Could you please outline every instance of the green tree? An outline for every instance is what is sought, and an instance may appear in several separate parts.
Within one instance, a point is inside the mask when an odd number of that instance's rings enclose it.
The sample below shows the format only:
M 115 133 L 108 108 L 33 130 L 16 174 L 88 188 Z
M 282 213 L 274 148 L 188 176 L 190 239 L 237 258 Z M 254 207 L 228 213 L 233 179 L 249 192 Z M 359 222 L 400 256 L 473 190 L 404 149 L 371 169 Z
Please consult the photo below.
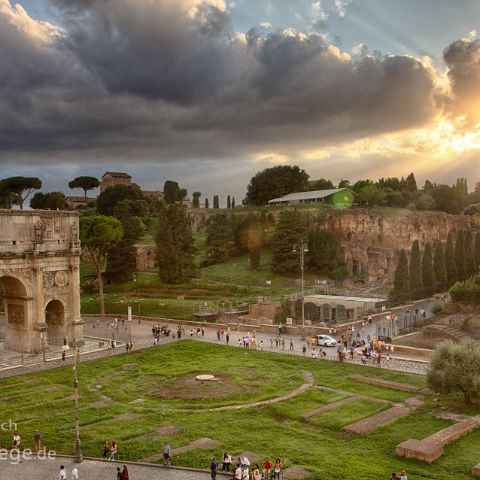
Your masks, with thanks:
M 417 190 L 417 185 L 415 177 L 413 172 L 407 176 L 407 177 L 405 181 L 405 186 L 407 191 L 414 192 L 418 191 Z
M 460 392 L 463 394 L 465 403 L 469 404 L 480 397 L 480 343 L 473 340 L 467 340 L 457 344 L 451 341 L 446 341 L 439 344 L 435 349 L 432 356 L 430 364 L 430 368 L 427 375 L 427 384 L 434 391 L 446 395 L 451 393 Z
M 195 208 L 199 208 L 200 206 L 200 202 L 201 192 L 195 191 L 192 195 L 192 207 Z
M 480 233 L 476 233 L 475 238 L 474 254 L 476 266 L 477 266 L 477 273 L 480 266 Z
M 460 282 L 467 278 L 467 269 L 466 264 L 465 251 L 464 232 L 461 230 L 456 233 L 455 250 L 455 262 L 457 274 L 457 278 Z
M 434 253 L 433 268 L 436 281 L 437 291 L 443 292 L 447 289 L 448 285 L 447 269 L 446 262 L 445 253 L 441 242 L 437 242 L 435 246 Z
M 227 209 L 231 209 L 231 199 L 230 195 L 227 195 Z
M 6 208 L 11 208 L 13 202 L 19 205 L 20 209 L 23 209 L 23 205 L 26 200 L 34 190 L 38 190 L 42 187 L 42 183 L 40 179 L 36 177 L 27 177 L 17 176 L 0 180 L 0 191 L 3 192 L 4 200 L 6 204 Z
M 430 243 L 427 243 L 425 247 L 424 253 L 422 261 L 422 278 L 424 289 L 425 294 L 428 296 L 434 295 L 436 286 L 436 281 L 433 267 L 432 252 L 432 248 Z
M 168 179 L 165 183 L 163 188 L 164 198 L 165 203 L 170 204 L 174 203 L 177 201 L 180 188 L 177 182 L 169 180 Z
M 86 199 L 88 191 L 99 187 L 100 183 L 98 179 L 94 177 L 90 176 L 80 176 L 71 181 L 70 181 L 68 185 L 70 189 L 74 189 L 81 188 L 84 192 L 84 196 Z
M 102 216 L 84 216 L 80 218 L 80 229 L 79 234 L 82 247 L 88 254 L 89 259 L 93 261 L 96 270 L 99 295 L 100 313 L 101 319 L 105 318 L 105 305 L 103 289 L 103 279 L 102 274 L 105 270 L 108 257 L 108 250 L 112 243 L 116 242 L 122 239 L 123 235 L 123 229 L 120 221 L 112 217 Z
M 475 260 L 473 240 L 472 232 L 470 230 L 466 232 L 464 237 L 465 255 L 465 261 L 466 267 L 467 277 L 473 276 L 477 271 L 477 266 Z
M 272 268 L 274 272 L 289 275 L 298 274 L 300 268 L 298 252 L 294 252 L 295 246 L 306 239 L 306 223 L 302 214 L 296 210 L 283 210 L 280 214 L 273 234 L 272 245 Z
M 232 197 L 231 206 L 232 209 L 234 209 L 236 205 L 235 203 L 235 199 L 236 198 Z
M 171 284 L 177 284 L 186 282 L 191 279 L 195 272 L 194 259 L 195 251 L 192 226 L 192 221 L 184 206 L 180 204 L 174 203 L 160 209 L 156 236 L 157 256 L 159 272 L 159 276 L 163 282 Z
M 342 178 L 339 183 L 338 186 L 338 188 L 349 188 L 350 186 L 350 181 Z
M 206 241 L 207 245 L 206 254 L 203 264 L 206 265 L 210 265 L 224 262 L 235 255 L 237 253 L 235 241 L 234 231 L 231 220 L 226 214 L 219 214 L 211 217 L 207 224 L 206 232 L 207 236 Z
M 262 206 L 267 204 L 269 200 L 295 192 L 309 191 L 308 174 L 297 166 L 282 165 L 269 168 L 257 173 L 250 181 L 244 203 L 246 204 Z
M 310 181 L 309 182 L 309 190 L 312 191 L 323 190 L 334 189 L 335 187 L 331 181 L 323 178 L 319 178 L 321 179 Z
M 137 186 L 127 185 L 114 185 L 116 186 L 109 187 L 102 192 L 100 194 L 97 199 L 97 212 L 101 215 L 110 216 L 114 216 L 116 204 L 124 200 L 129 200 L 136 202 L 144 199 L 141 191 Z
M 67 201 L 65 194 L 61 192 L 50 192 L 46 193 L 38 192 L 30 199 L 30 206 L 32 209 L 55 210 L 68 210 Z
M 208 209 L 209 207 L 209 202 L 208 198 L 205 198 L 205 209 Z
M 361 201 L 369 206 L 382 205 L 385 203 L 386 194 L 384 190 L 374 185 L 365 185 L 361 190 L 359 196 Z
M 424 287 L 422 277 L 422 268 L 420 252 L 419 241 L 415 240 L 412 245 L 410 256 L 409 271 L 409 281 L 411 292 L 411 299 L 417 299 L 422 298 L 424 291 Z
M 408 265 L 408 260 L 406 251 L 403 248 L 400 252 L 399 259 L 395 272 L 394 281 L 394 285 L 393 289 L 390 293 L 390 296 L 395 300 L 403 303 L 410 299 L 410 287 Z
M 457 278 L 457 273 L 455 257 L 455 253 L 453 241 L 453 236 L 451 232 L 448 234 L 445 254 L 446 260 L 447 276 L 448 286 L 452 285 L 456 282 Z
M 214 195 L 213 198 L 213 208 L 215 209 L 219 209 L 219 197 L 218 195 Z
M 319 273 L 333 276 L 338 269 L 345 266 L 340 241 L 337 234 L 333 231 L 316 228 L 308 231 L 308 247 L 309 251 L 306 257 L 306 265 L 308 270 Z
M 121 222 L 124 233 L 123 238 L 111 244 L 107 252 L 107 256 L 106 275 L 109 281 L 116 282 L 123 282 L 131 280 L 136 269 L 136 262 L 137 252 L 135 247 L 135 243 L 138 236 L 138 232 L 143 232 L 143 224 L 139 217 L 122 217 Z

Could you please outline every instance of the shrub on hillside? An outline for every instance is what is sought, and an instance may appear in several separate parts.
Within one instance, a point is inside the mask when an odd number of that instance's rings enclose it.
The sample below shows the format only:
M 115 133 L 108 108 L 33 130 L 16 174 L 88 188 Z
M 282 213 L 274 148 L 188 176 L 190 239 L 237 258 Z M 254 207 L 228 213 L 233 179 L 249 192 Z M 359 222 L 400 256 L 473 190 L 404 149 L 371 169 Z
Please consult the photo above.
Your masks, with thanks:
M 456 282 L 450 290 L 450 294 L 453 301 L 461 303 L 476 305 L 480 304 L 480 276 L 478 275 L 463 282 Z

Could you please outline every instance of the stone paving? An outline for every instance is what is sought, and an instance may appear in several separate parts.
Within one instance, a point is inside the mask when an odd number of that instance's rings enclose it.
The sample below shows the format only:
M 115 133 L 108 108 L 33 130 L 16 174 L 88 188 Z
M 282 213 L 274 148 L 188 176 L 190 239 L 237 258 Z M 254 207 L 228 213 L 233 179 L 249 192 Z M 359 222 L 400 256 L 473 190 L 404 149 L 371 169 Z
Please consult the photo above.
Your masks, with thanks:
M 30 460 L 25 460 L 21 463 L 14 464 L 7 460 L 0 461 L 0 480 L 28 480 L 37 479 L 46 480 L 58 478 L 61 464 L 66 467 L 68 480 L 74 466 L 78 466 L 79 480 L 116 480 L 116 467 L 122 467 L 123 463 L 92 460 L 85 460 L 79 464 L 75 464 L 71 458 L 59 457 L 51 460 L 39 460 L 35 458 Z M 171 468 L 165 468 L 161 466 L 132 464 L 128 464 L 129 475 L 132 480 L 201 480 L 210 479 L 210 473 L 206 471 L 193 471 L 185 469 Z M 216 478 L 222 479 L 231 478 L 219 473 Z

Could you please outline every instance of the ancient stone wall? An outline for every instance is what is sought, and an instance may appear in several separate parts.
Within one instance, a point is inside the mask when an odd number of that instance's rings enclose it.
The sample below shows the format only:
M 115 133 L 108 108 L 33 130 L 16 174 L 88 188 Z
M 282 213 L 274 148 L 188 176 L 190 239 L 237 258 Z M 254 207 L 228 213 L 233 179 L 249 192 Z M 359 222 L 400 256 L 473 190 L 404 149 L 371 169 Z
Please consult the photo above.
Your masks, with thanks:
M 427 243 L 446 242 L 449 231 L 460 230 L 478 230 L 478 226 L 473 223 L 471 217 L 450 215 L 441 212 L 387 211 L 379 211 L 363 209 L 351 209 L 347 210 L 329 210 L 323 214 L 318 223 L 323 227 L 336 232 L 340 239 L 344 250 L 347 267 L 350 274 L 359 278 L 364 278 L 367 283 L 392 283 L 399 253 L 402 248 L 409 251 L 414 240 L 418 240 L 422 251 Z

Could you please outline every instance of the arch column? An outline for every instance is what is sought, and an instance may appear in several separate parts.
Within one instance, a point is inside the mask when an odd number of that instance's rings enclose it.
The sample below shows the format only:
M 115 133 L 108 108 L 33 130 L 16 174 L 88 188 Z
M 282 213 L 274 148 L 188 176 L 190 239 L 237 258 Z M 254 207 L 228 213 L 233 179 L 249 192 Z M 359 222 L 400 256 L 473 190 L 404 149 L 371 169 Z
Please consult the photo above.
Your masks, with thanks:
M 45 319 L 45 300 L 44 293 L 43 268 L 37 264 L 33 266 L 34 274 L 34 294 L 35 316 L 35 320 L 33 326 L 34 335 L 32 348 L 36 353 L 46 350 L 46 331 L 47 327 Z
M 70 264 L 70 274 L 71 312 L 71 329 L 69 329 L 69 342 L 78 346 L 83 344 L 83 328 L 84 322 L 81 317 L 80 298 L 80 273 L 78 265 L 74 264 Z

